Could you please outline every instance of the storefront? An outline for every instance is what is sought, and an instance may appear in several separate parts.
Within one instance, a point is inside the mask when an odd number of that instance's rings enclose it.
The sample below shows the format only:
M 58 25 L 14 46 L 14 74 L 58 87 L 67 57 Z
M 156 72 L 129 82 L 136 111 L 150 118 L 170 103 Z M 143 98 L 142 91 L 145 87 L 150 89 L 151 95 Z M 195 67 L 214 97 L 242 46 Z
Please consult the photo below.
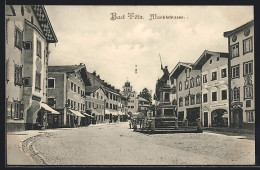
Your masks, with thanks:
M 80 122 L 82 117 L 86 117 L 79 112 L 74 110 L 68 109 L 70 113 L 69 116 L 69 121 L 70 127 L 76 127 L 80 126 Z

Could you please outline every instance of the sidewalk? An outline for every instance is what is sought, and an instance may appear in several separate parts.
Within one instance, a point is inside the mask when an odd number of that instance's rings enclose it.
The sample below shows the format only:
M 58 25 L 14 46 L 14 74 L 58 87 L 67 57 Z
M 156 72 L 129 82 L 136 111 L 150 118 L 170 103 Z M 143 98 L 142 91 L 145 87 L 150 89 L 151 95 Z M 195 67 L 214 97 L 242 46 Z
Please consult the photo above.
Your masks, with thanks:
M 221 132 L 233 133 L 244 134 L 255 134 L 255 130 L 245 129 L 241 128 L 237 128 L 223 127 L 202 127 L 202 130 L 205 131 Z
M 25 165 L 38 165 L 34 159 L 29 156 L 31 155 L 26 154 L 23 150 L 22 145 L 25 140 L 31 137 L 37 136 L 49 132 L 53 132 L 63 130 L 68 128 L 58 128 L 60 129 L 53 129 L 37 130 L 33 130 L 14 132 L 8 132 L 6 135 L 6 166 Z M 68 129 L 73 129 L 75 128 L 70 128 Z

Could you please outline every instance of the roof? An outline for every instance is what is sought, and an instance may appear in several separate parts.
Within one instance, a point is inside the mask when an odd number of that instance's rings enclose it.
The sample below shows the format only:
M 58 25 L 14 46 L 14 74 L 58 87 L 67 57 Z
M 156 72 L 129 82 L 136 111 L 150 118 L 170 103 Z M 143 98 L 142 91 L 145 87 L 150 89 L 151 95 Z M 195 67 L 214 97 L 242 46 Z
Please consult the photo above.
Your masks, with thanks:
M 59 66 L 48 66 L 48 72 L 59 72 L 72 73 L 82 68 L 82 66 L 86 66 L 84 65 L 61 65 Z
M 92 93 L 99 89 L 100 87 L 101 91 L 102 89 L 104 93 L 105 93 L 104 89 L 102 87 L 98 86 L 86 86 L 85 91 L 87 93 Z
M 103 80 L 101 79 L 100 78 L 100 77 L 93 74 L 94 73 L 87 72 L 87 75 L 90 81 L 90 85 L 93 86 L 99 86 L 103 88 L 108 91 L 114 92 L 115 93 L 120 94 L 119 92 L 120 90 L 115 88 L 110 84 L 109 84 Z
M 148 100 L 144 99 L 144 98 L 139 96 L 138 99 L 139 101 L 150 102 Z
M 202 66 L 209 60 L 211 56 L 215 55 L 219 55 L 219 56 L 224 58 L 228 58 L 229 54 L 230 53 L 218 52 L 214 52 L 206 50 L 202 53 L 202 54 L 197 60 L 194 64 L 194 69 L 201 69 Z
M 170 78 L 171 77 L 177 78 L 180 74 L 185 68 L 192 68 L 193 64 L 192 63 L 178 62 L 178 63 L 174 68 L 170 74 Z
M 55 43 L 58 42 L 57 38 L 51 24 L 44 6 L 42 5 L 31 5 L 33 12 L 35 15 L 41 28 L 46 38 L 47 42 L 51 43 Z
M 236 28 L 230 31 L 227 31 L 223 33 L 224 38 L 225 37 L 228 37 L 244 29 L 253 25 L 254 25 L 254 20 L 252 20 L 248 22 L 243 25 Z

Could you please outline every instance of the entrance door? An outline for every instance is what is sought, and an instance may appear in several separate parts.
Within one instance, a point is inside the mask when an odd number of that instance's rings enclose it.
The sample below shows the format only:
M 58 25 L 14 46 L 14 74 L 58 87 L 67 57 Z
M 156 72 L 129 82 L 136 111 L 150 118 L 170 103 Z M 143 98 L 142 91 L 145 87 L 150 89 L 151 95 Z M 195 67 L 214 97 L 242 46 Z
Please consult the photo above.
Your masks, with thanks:
M 240 108 L 236 108 L 238 109 L 233 110 L 233 120 L 234 126 L 238 128 L 241 127 L 242 127 L 243 121 L 243 110 Z
M 204 127 L 208 127 L 208 112 L 204 112 Z

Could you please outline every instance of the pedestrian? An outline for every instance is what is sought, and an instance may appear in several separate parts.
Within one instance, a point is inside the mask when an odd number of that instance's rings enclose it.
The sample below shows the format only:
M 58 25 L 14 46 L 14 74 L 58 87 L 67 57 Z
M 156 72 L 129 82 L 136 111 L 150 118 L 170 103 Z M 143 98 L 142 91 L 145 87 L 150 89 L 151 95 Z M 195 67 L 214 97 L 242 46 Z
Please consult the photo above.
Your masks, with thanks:
M 128 121 L 130 129 L 131 129 L 131 125 L 132 125 L 130 118 Z

